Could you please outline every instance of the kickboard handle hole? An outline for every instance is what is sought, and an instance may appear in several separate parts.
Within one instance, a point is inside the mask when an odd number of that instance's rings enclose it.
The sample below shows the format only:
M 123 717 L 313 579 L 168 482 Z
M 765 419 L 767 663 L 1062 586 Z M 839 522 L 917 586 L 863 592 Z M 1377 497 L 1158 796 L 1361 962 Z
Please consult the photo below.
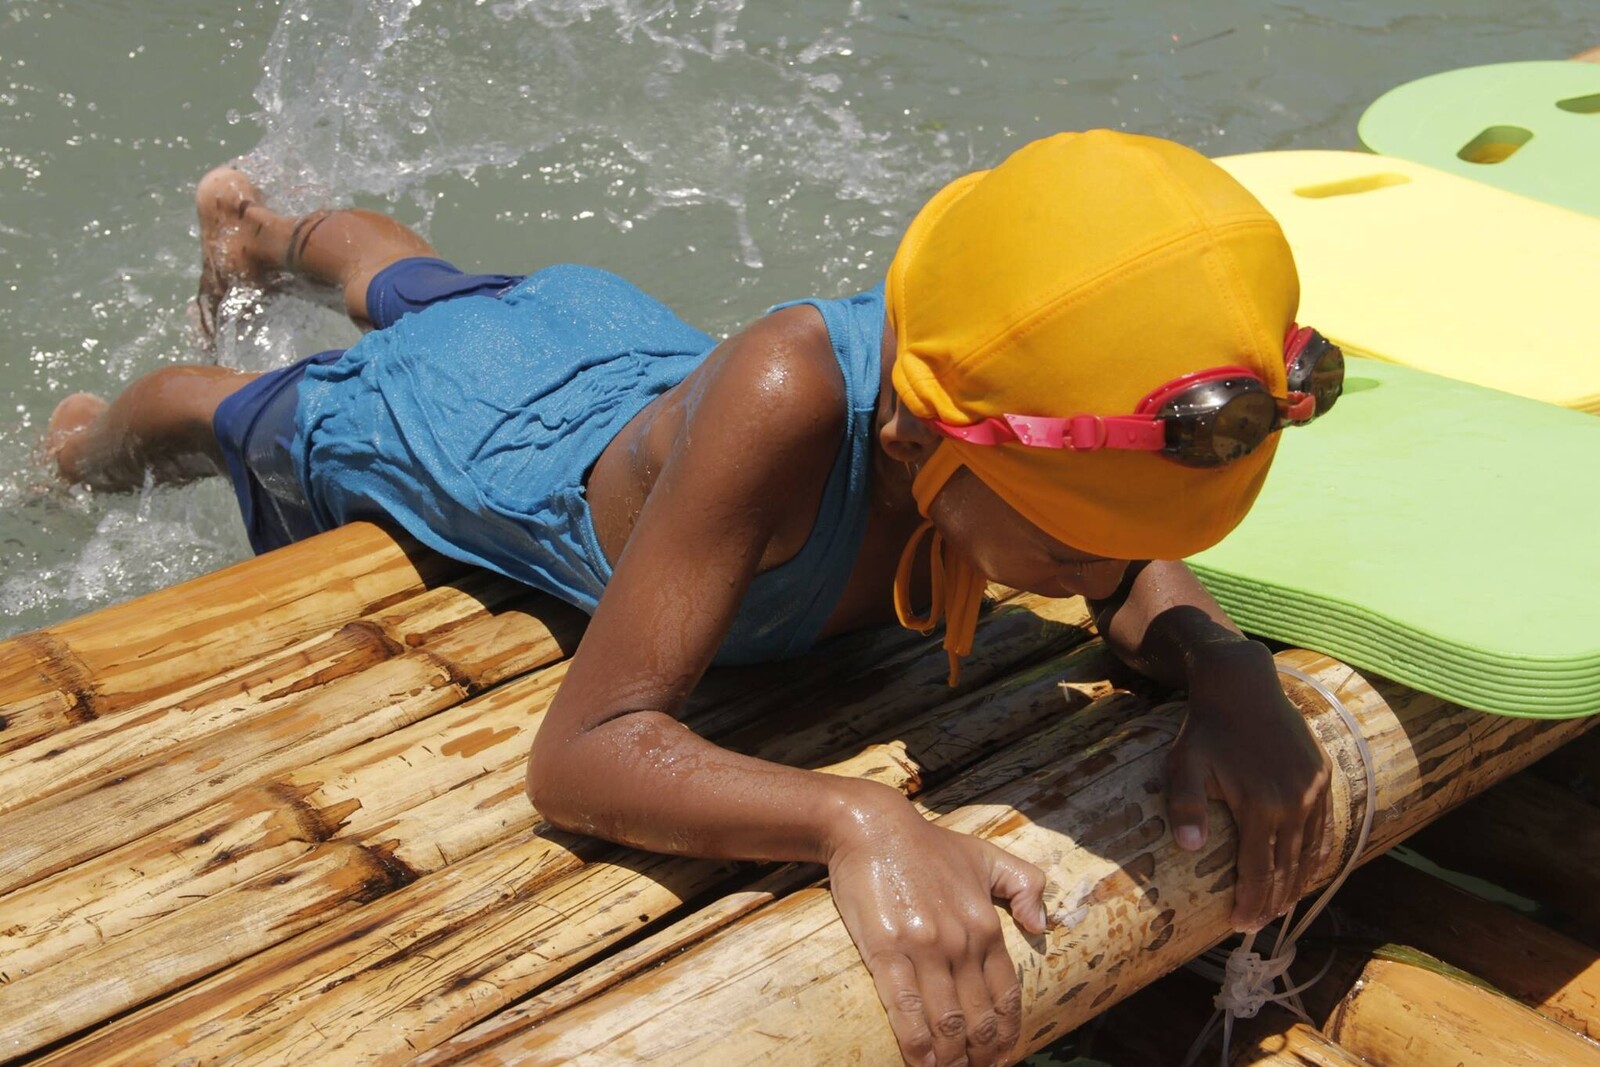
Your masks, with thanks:
M 1332 182 L 1299 187 L 1294 190 L 1295 195 L 1305 198 L 1320 199 L 1357 194 L 1409 183 L 1410 178 L 1403 174 L 1390 172 L 1381 172 Z
M 1574 97 L 1558 101 L 1556 105 L 1559 109 L 1578 114 L 1600 114 L 1600 93 Z
M 1505 125 L 1487 127 L 1460 149 L 1457 153 L 1458 158 L 1466 162 L 1486 165 L 1499 164 L 1512 156 L 1533 138 L 1532 132 L 1522 127 Z

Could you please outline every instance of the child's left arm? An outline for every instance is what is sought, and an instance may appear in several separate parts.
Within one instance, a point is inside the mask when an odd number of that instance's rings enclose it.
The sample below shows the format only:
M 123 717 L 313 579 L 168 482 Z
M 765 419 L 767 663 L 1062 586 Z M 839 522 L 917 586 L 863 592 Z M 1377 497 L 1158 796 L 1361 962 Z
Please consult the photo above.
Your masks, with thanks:
M 1188 851 L 1204 847 L 1208 828 L 1208 798 L 1226 802 L 1238 827 L 1237 880 L 1233 921 L 1241 929 L 1255 929 L 1276 917 L 1302 895 L 1305 875 L 1319 864 L 1332 840 L 1326 831 L 1330 762 L 1298 710 L 1284 695 L 1271 654 L 1265 646 L 1242 635 L 1183 563 L 1173 560 L 1134 563 L 1114 596 L 1094 603 L 1097 623 L 1109 646 L 1130 666 L 1157 681 L 1187 690 L 1189 713 L 1169 756 L 1168 813 L 1176 842 Z

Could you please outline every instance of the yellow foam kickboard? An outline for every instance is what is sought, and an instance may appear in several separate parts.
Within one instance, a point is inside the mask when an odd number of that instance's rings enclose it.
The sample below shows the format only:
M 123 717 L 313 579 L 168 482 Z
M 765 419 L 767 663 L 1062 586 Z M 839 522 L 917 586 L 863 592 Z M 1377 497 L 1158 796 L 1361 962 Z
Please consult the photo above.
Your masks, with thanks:
M 1600 219 L 1401 159 L 1341 151 L 1283 151 L 1217 159 L 1279 219 L 1293 248 L 1301 282 L 1300 323 L 1314 326 L 1351 352 L 1571 408 L 1600 413 L 1600 353 L 1596 353 L 1594 310 L 1600 302 Z

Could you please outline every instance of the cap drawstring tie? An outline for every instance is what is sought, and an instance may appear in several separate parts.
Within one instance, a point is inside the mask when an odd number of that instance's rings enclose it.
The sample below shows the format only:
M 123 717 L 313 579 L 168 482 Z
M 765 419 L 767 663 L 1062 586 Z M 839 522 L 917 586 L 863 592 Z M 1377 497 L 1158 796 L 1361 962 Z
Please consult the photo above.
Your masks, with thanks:
M 935 497 L 963 462 L 958 452 L 946 441 L 940 443 L 913 477 L 912 492 L 924 522 L 915 530 L 901 554 L 894 581 L 894 600 L 897 617 L 905 627 L 928 635 L 943 616 L 947 627 L 943 643 L 950 662 L 949 686 L 959 685 L 961 656 L 970 655 L 986 580 L 962 554 L 950 547 L 928 517 Z M 910 599 L 911 573 L 921 542 L 930 533 L 931 604 L 926 616 L 918 617 L 912 611 Z

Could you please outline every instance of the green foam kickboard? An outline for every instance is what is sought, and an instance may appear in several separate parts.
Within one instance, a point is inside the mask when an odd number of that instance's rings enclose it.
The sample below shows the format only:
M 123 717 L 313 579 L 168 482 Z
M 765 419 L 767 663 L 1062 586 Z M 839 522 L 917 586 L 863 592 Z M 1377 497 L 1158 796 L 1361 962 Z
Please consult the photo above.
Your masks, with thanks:
M 1600 64 L 1565 61 L 1526 61 L 1479 66 L 1443 72 L 1398 86 L 1375 101 L 1360 119 L 1358 133 L 1363 144 L 1374 152 L 1439 168 L 1544 201 L 1600 217 Z
M 1344 628 L 1329 624 L 1322 615 L 1322 605 L 1306 605 L 1299 614 L 1257 615 L 1240 605 L 1239 601 L 1220 594 L 1218 600 L 1231 604 L 1251 632 L 1276 636 L 1283 640 L 1320 647 L 1369 671 L 1380 670 L 1372 664 L 1402 662 L 1412 667 L 1405 680 L 1416 689 L 1448 695 L 1451 700 L 1466 706 L 1527 716 L 1560 717 L 1589 714 L 1600 706 L 1600 690 L 1589 687 L 1558 686 L 1538 681 L 1515 683 L 1491 677 L 1476 678 L 1453 663 L 1446 663 L 1426 649 L 1420 651 L 1403 643 L 1362 640 L 1362 635 L 1375 629 L 1387 636 L 1393 631 L 1389 620 L 1374 620 L 1360 627 Z
M 1189 563 L 1244 629 L 1321 651 L 1465 706 L 1511 715 L 1563 717 L 1600 712 L 1600 499 L 1592 473 L 1600 469 L 1600 418 L 1388 363 L 1347 356 L 1346 392 L 1331 413 L 1310 426 L 1286 431 L 1266 486 L 1251 513 L 1233 534 Z

